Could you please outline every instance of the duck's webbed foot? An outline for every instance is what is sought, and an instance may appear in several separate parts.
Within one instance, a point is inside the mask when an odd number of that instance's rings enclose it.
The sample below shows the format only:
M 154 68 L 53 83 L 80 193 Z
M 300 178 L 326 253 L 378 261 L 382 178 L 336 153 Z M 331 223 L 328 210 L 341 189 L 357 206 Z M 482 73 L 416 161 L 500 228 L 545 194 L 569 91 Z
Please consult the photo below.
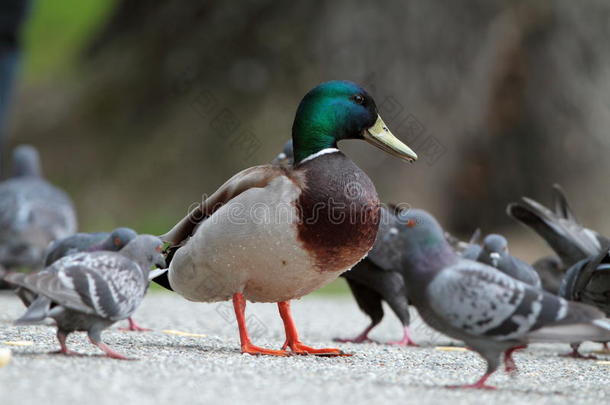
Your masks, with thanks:
M 318 349 L 305 345 L 300 341 L 297 330 L 292 317 L 290 309 L 290 301 L 278 302 L 279 311 L 285 326 L 286 338 L 283 348 L 289 348 L 293 353 L 301 355 L 312 354 L 312 355 L 335 356 L 350 356 L 350 354 L 346 354 L 341 350 L 337 348 L 322 348 Z

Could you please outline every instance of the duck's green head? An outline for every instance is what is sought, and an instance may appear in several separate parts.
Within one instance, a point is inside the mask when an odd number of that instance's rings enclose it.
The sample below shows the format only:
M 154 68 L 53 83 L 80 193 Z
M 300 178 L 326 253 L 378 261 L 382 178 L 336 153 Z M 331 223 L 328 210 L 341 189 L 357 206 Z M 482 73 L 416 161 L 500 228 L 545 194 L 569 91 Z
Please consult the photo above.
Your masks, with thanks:
M 301 102 L 297 110 L 292 130 L 295 165 L 312 155 L 324 149 L 331 148 L 336 148 L 338 141 L 345 139 L 363 139 L 385 151 L 400 158 L 410 161 L 417 160 L 417 155 L 410 148 L 395 137 L 388 129 L 378 113 L 376 105 L 373 99 L 366 91 L 356 84 L 348 81 L 329 81 L 319 85 L 307 93 Z

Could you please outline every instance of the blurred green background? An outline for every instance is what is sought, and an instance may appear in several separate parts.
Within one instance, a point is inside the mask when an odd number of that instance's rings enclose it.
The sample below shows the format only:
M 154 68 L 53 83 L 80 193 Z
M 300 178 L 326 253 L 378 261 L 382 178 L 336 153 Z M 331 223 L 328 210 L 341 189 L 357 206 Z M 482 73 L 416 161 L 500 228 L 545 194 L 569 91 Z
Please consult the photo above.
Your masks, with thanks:
M 322 81 L 345 78 L 361 83 L 373 94 L 388 125 L 423 157 L 415 165 L 407 165 L 357 141 L 340 145 L 373 178 L 382 200 L 407 203 L 433 211 L 449 231 L 466 238 L 475 228 L 508 234 L 514 252 L 530 261 L 549 251 L 535 235 L 513 223 L 504 213 L 505 205 L 525 194 L 547 204 L 552 182 L 562 183 L 582 223 L 610 235 L 608 171 L 610 112 L 609 27 L 610 3 L 603 1 L 546 1 L 470 0 L 453 4 L 442 1 L 310 1 L 284 2 L 269 0 L 240 2 L 194 1 L 163 3 L 150 0 L 41 0 L 34 2 L 23 31 L 23 62 L 9 122 L 9 147 L 28 142 L 40 148 L 46 175 L 74 196 L 82 231 L 107 230 L 122 224 L 143 232 L 161 234 L 185 214 L 188 207 L 240 169 L 271 160 L 288 138 L 296 106 L 305 92 Z M 345 291 L 344 284 L 335 284 L 325 291 Z

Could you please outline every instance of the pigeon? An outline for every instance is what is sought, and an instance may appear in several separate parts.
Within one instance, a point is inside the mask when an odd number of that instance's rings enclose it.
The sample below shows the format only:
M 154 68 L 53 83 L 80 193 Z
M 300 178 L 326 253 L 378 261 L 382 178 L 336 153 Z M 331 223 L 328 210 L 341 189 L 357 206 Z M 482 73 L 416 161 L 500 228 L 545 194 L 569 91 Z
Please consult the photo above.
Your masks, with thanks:
M 484 375 L 474 384 L 453 387 L 486 389 L 495 388 L 486 384 L 487 379 L 498 369 L 503 352 L 506 371 L 514 371 L 516 367 L 511 353 L 533 342 L 569 342 L 585 340 L 606 340 L 610 338 L 610 322 L 598 308 L 581 303 L 571 302 L 515 279 L 490 266 L 460 257 L 446 241 L 441 227 L 432 215 L 422 210 L 414 209 L 400 214 L 406 225 L 408 241 L 403 259 L 404 276 L 410 303 L 416 307 L 424 322 L 434 329 L 448 336 L 460 340 L 486 360 L 487 369 Z
M 48 247 L 45 258 L 45 266 L 48 266 L 57 260 L 63 257 L 74 253 L 86 251 L 90 252 L 95 251 L 119 251 L 129 242 L 137 236 L 136 232 L 129 228 L 120 227 L 115 229 L 111 232 L 83 233 L 78 233 L 53 242 Z
M 97 251 L 76 253 L 62 258 L 40 272 L 28 274 L 14 272 L 5 275 L 5 280 L 12 284 L 21 286 L 39 295 L 23 315 L 14 323 L 18 325 L 39 323 L 48 317 L 55 319 L 57 326 L 57 338 L 60 344 L 59 353 L 67 355 L 76 354 L 67 348 L 66 341 L 69 334 L 75 331 L 87 331 L 90 342 L 102 350 L 108 358 L 127 359 L 126 357 L 114 351 L 101 340 L 101 332 L 116 322 L 130 317 L 141 303 L 147 290 L 152 266 L 165 268 L 165 261 L 162 254 L 163 244 L 159 238 L 151 235 L 139 235 L 118 252 Z
M 20 145 L 13 152 L 12 172 L 10 178 L 0 184 L 0 265 L 10 271 L 15 270 L 23 270 L 34 271 L 43 267 L 45 251 L 50 242 L 66 237 L 76 232 L 77 224 L 74 207 L 70 199 L 65 193 L 49 183 L 41 176 L 40 161 L 37 150 L 31 146 Z
M 537 288 L 541 288 L 541 282 L 537 272 L 528 264 L 510 254 L 508 247 L 508 241 L 502 235 L 496 234 L 489 234 L 484 238 L 482 247 L 476 259 L 476 261 L 489 265 L 514 278 L 525 283 L 533 286 Z
M 105 251 L 119 251 L 133 239 L 138 235 L 133 229 L 121 227 L 116 229 L 111 232 L 85 233 L 78 233 L 51 243 L 47 250 L 45 261 L 45 266 L 49 266 L 56 261 L 65 256 L 80 252 Z M 16 292 L 26 306 L 30 306 L 36 295 L 24 288 L 18 288 Z M 138 325 L 132 317 L 128 317 L 129 327 L 123 330 L 136 331 L 150 331 L 150 329 L 144 328 Z
M 461 256 L 466 259 L 473 260 L 477 260 L 482 249 L 482 247 L 479 242 L 481 234 L 480 228 L 477 228 L 473 233 L 473 234 L 468 242 L 464 242 L 453 236 L 449 233 L 445 231 L 445 237 L 454 250 Z
M 389 342 L 389 344 L 405 346 L 416 346 L 410 335 L 409 325 L 410 321 L 409 304 L 403 277 L 400 267 L 402 254 L 405 241 L 402 234 L 402 224 L 398 221 L 397 214 L 400 210 L 390 204 L 389 208 L 382 205 L 379 229 L 374 246 L 367 256 L 350 270 L 340 276 L 345 278 L 352 293 L 360 309 L 371 318 L 371 323 L 357 337 L 349 339 L 335 337 L 335 341 L 346 343 L 357 343 L 372 342 L 368 335 L 373 328 L 379 324 L 384 315 L 382 301 L 386 302 L 399 319 L 403 327 L 403 336 L 401 340 Z
M 335 338 L 334 341 L 345 343 L 357 343 L 374 342 L 367 335 L 380 323 L 384 315 L 382 301 L 386 302 L 401 322 L 403 330 L 403 336 L 401 340 L 388 342 L 387 344 L 405 346 L 416 346 L 410 335 L 409 325 L 410 317 L 408 300 L 402 274 L 399 270 L 402 239 L 399 234 L 400 225 L 397 220 L 396 214 L 399 210 L 398 206 L 391 204 L 387 206 L 381 206 L 380 215 L 380 223 L 375 243 L 372 249 L 367 256 L 350 270 L 340 275 L 346 280 L 359 308 L 370 317 L 371 323 L 359 334 L 353 338 Z M 284 144 L 282 151 L 273 159 L 272 164 L 289 167 L 293 164 L 293 156 L 292 139 Z
M 596 232 L 583 226 L 578 222 L 569 205 L 563 191 L 559 185 L 553 185 L 554 201 L 554 210 L 552 211 L 541 204 L 524 196 L 521 202 L 508 204 L 507 214 L 527 226 L 540 235 L 558 257 L 546 257 L 539 260 L 532 266 L 540 273 L 544 288 L 553 293 L 557 293 L 556 287 L 567 270 L 581 260 L 596 256 L 602 252 L 606 246 L 610 246 L 610 240 Z
M 294 160 L 292 138 L 284 144 L 281 152 L 273 159 L 271 163 L 275 165 L 278 165 L 286 167 L 291 167 Z
M 594 306 L 602 311 L 608 317 L 610 317 L 610 251 L 604 250 L 598 256 L 579 261 L 567 271 L 559 290 L 560 295 L 566 299 L 585 303 Z M 571 343 L 572 351 L 565 356 L 580 358 L 595 359 L 595 356 L 584 356 L 578 351 L 580 343 Z M 607 351 L 607 342 L 602 342 Z

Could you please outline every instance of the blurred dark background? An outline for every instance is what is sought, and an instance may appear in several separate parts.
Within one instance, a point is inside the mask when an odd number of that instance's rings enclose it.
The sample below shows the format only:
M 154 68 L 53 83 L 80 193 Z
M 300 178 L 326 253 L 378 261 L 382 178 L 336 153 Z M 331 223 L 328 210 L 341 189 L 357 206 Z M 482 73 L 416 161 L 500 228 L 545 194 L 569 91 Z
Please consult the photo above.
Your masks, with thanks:
M 484 232 L 507 232 L 515 251 L 529 261 L 544 253 L 545 247 L 533 234 L 513 223 L 504 213 L 506 204 L 524 195 L 548 202 L 552 182 L 562 183 L 582 223 L 610 235 L 609 203 L 610 101 L 610 3 L 606 1 L 542 1 L 474 0 L 455 2 L 437 0 L 355 1 L 279 1 L 275 0 L 158 2 L 151 0 L 58 0 L 33 2 L 22 32 L 22 57 L 3 154 L 18 143 L 30 143 L 40 148 L 47 177 L 70 192 L 78 207 L 81 230 L 94 231 L 125 225 L 142 232 L 162 233 L 186 213 L 187 207 L 243 168 L 271 160 L 289 136 L 295 109 L 304 93 L 323 80 L 348 79 L 360 83 L 373 94 L 390 129 L 421 155 L 417 164 L 407 165 L 361 142 L 344 143 L 340 146 L 372 177 L 383 201 L 403 202 L 432 211 L 450 231 L 464 237 L 480 226 Z

